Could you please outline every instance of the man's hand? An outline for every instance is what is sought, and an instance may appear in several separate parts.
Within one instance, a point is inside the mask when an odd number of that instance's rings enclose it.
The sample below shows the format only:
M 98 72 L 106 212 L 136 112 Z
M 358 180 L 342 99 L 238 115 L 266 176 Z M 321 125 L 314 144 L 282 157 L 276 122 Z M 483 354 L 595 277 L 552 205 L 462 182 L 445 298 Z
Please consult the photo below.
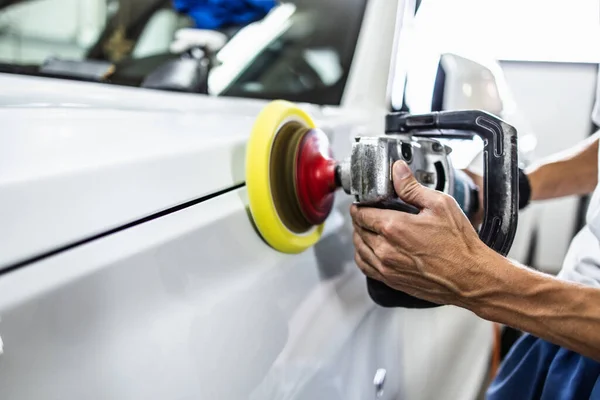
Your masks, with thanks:
M 393 172 L 394 186 L 398 196 L 404 201 L 420 208 L 421 212 L 417 215 L 391 210 L 352 206 L 351 211 L 354 227 L 355 260 L 359 267 L 366 275 L 383 282 L 391 287 L 417 297 L 440 304 L 463 305 L 467 298 L 478 295 L 485 286 L 480 268 L 486 257 L 494 257 L 493 252 L 479 238 L 473 227 L 452 197 L 440 192 L 424 187 L 417 182 L 407 165 L 402 160 L 394 163 Z
M 403 161 L 394 164 L 394 185 L 399 198 L 420 208 L 421 212 L 416 215 L 394 211 L 352 206 L 351 212 L 355 229 L 354 238 L 356 262 L 364 273 L 410 295 L 439 304 L 452 304 L 466 308 L 483 318 L 511 326 L 600 361 L 600 290 L 569 282 L 520 266 L 488 248 L 478 237 L 474 229 L 452 198 L 419 185 Z M 592 190 L 597 181 L 597 153 L 599 136 L 595 136 L 584 150 L 563 160 L 542 165 L 529 174 L 532 188 L 532 200 L 556 197 Z

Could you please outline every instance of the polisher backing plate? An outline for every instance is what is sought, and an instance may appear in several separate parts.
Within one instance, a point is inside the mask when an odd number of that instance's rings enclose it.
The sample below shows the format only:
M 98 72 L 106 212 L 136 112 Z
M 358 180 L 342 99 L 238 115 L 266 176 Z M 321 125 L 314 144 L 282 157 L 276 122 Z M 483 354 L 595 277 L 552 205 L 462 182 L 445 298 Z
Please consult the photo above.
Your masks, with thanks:
M 264 107 L 256 118 L 246 149 L 246 182 L 250 211 L 255 224 L 262 238 L 274 249 L 286 253 L 300 253 L 315 244 L 320 239 L 324 225 L 312 226 L 302 215 L 295 193 L 295 167 L 297 150 L 304 134 L 310 129 L 315 128 L 315 123 L 308 114 L 292 103 L 280 100 L 276 100 Z

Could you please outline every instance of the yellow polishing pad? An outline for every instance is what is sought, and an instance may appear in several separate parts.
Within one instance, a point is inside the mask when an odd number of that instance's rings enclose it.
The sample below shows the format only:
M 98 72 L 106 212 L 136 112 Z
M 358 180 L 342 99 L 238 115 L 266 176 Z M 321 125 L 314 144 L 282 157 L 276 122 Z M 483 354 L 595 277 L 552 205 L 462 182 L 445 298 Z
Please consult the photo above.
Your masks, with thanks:
M 252 129 L 246 152 L 246 181 L 250 210 L 255 224 L 262 238 L 274 249 L 286 253 L 300 253 L 315 244 L 319 239 L 323 230 L 323 225 L 313 226 L 302 217 L 295 193 L 295 170 L 297 149 L 302 138 L 308 130 L 315 128 L 315 124 L 308 114 L 292 103 L 279 99 L 268 104 L 259 114 Z

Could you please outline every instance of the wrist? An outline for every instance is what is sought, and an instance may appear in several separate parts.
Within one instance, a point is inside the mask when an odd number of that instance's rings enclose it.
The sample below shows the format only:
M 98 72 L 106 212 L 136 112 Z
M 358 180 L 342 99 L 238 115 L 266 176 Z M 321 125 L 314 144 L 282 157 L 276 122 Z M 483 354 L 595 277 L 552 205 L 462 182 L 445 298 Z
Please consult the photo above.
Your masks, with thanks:
M 503 280 L 502 276 L 506 267 L 507 259 L 488 247 L 482 241 L 478 240 L 478 243 L 469 247 L 472 249 L 466 259 L 457 266 L 457 270 L 463 272 L 461 282 L 466 284 L 458 290 L 458 300 L 456 305 L 470 310 L 478 314 L 486 309 L 498 291 L 501 290 L 499 285 Z M 469 278 L 466 280 L 463 274 L 467 274 Z
M 567 298 L 557 294 L 562 288 L 564 291 L 564 283 L 560 283 L 557 279 L 515 263 L 506 258 L 494 253 L 496 257 L 489 262 L 484 284 L 485 288 L 481 290 L 478 296 L 472 298 L 468 308 L 481 318 L 509 325 L 522 330 L 526 328 L 528 323 L 541 323 L 541 318 L 547 314 L 547 306 L 551 309 L 557 305 L 552 303 L 557 301 L 562 304 L 568 304 Z

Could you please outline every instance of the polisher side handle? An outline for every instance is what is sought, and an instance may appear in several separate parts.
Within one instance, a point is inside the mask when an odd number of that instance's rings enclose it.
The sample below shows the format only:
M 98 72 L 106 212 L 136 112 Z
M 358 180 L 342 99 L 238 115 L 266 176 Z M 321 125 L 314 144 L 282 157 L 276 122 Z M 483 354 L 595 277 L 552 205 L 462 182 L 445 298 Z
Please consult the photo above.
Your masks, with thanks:
M 484 178 L 483 197 L 485 214 L 483 224 L 479 234 L 481 239 L 491 248 L 502 255 L 506 256 L 512 245 L 516 231 L 518 220 L 518 168 L 517 135 L 516 129 L 502 120 L 486 112 L 478 110 L 467 110 L 465 111 L 444 111 L 421 115 L 395 114 L 388 115 L 386 121 L 386 132 L 410 132 L 416 130 L 427 130 L 431 129 L 440 130 L 449 129 L 469 131 L 473 132 L 483 139 L 484 147 Z

